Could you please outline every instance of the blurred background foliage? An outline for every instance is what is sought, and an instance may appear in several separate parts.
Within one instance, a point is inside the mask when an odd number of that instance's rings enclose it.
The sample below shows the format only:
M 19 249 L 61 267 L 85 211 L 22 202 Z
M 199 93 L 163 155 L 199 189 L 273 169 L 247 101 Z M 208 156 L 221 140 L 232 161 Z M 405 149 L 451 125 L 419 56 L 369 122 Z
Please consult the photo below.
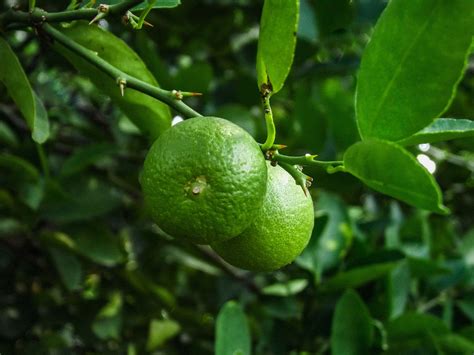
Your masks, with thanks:
M 436 163 L 435 175 L 452 215 L 441 216 L 421 211 L 369 190 L 349 174 L 329 174 L 313 166 L 304 171 L 315 178 L 312 190 L 317 216 L 311 242 L 294 264 L 274 273 L 248 273 L 225 264 L 209 249 L 176 242 L 153 225 L 144 208 L 138 178 L 149 143 L 126 116 L 36 34 L 16 31 L 7 36 L 49 114 L 52 134 L 44 147 L 44 161 L 17 109 L 0 85 L 0 354 L 138 354 L 146 352 L 173 354 L 206 354 L 214 352 L 216 315 L 223 304 L 233 298 L 246 313 L 255 354 L 365 354 L 370 353 L 409 354 L 473 354 L 474 338 L 474 142 L 473 138 L 413 147 L 412 152 Z M 184 0 L 180 7 L 153 11 L 148 19 L 155 27 L 139 31 L 127 30 L 119 21 L 100 22 L 102 26 L 126 41 L 141 57 L 163 88 L 203 92 L 204 96 L 186 101 L 202 114 L 222 116 L 246 128 L 258 141 L 264 141 L 264 125 L 255 77 L 255 58 L 262 1 L 238 0 Z M 277 128 L 277 142 L 288 145 L 288 154 L 317 153 L 321 160 L 340 159 L 345 149 L 359 139 L 354 114 L 354 90 L 360 58 L 375 23 L 387 2 L 380 0 L 301 0 L 298 40 L 293 68 L 283 90 L 272 99 Z M 472 57 L 454 100 L 445 117 L 474 118 L 474 61 Z M 64 10 L 68 2 L 38 0 L 37 5 L 51 11 Z

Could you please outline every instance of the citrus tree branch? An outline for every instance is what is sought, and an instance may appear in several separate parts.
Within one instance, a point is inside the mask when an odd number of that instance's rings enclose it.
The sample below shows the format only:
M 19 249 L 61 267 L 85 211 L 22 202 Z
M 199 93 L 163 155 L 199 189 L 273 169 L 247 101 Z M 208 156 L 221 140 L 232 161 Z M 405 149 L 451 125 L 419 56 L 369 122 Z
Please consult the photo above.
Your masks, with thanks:
M 308 188 L 311 184 L 313 180 L 312 178 L 304 174 L 301 170 L 294 166 L 294 165 L 283 162 L 279 162 L 279 165 L 289 173 L 294 179 L 297 185 L 299 185 L 303 190 L 306 196 L 309 196 L 309 192 Z
M 67 22 L 75 20 L 92 20 L 97 16 L 100 11 L 104 11 L 104 8 L 98 7 L 100 8 L 92 8 L 72 10 L 59 12 L 49 13 L 39 8 L 35 8 L 30 12 L 19 11 L 14 8 L 12 8 L 0 16 L 0 28 L 7 29 L 10 24 L 23 24 L 26 26 L 32 26 L 48 22 Z M 144 0 L 125 0 L 117 4 L 108 6 L 106 8 L 107 14 L 116 15 L 124 15 L 127 11 Z
M 43 24 L 42 30 L 50 36 L 54 40 L 61 44 L 102 71 L 115 80 L 118 86 L 117 90 L 121 90 L 123 95 L 125 88 L 130 88 L 141 92 L 157 99 L 168 105 L 187 118 L 201 116 L 200 114 L 187 105 L 181 100 L 185 94 L 175 90 L 169 91 L 152 85 L 125 73 L 98 56 L 93 52 L 72 40 L 49 24 Z
M 336 166 L 344 164 L 342 161 L 325 161 L 315 160 L 316 155 L 312 155 L 308 154 L 301 156 L 289 156 L 281 154 L 277 151 L 273 151 L 271 154 L 271 160 L 279 162 L 284 162 L 292 165 L 296 165 L 309 166 L 309 165 L 316 166 Z

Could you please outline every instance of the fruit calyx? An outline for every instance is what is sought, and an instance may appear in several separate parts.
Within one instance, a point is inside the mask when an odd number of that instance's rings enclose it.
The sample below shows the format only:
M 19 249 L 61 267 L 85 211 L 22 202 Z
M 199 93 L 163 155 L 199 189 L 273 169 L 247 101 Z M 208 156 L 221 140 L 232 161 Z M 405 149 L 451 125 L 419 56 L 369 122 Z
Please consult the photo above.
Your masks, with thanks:
M 200 175 L 195 178 L 187 182 L 185 186 L 185 190 L 188 196 L 193 198 L 197 197 L 203 193 L 208 185 L 206 177 L 204 175 Z

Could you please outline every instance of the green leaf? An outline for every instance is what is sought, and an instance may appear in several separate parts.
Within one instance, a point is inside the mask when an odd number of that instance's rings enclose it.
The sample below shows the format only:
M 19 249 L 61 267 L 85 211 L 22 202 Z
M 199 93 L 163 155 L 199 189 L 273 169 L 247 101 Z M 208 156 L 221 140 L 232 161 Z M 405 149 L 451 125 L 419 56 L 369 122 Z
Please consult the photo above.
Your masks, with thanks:
M 46 195 L 41 206 L 40 212 L 43 217 L 56 222 L 70 222 L 86 220 L 109 213 L 120 206 L 121 201 L 119 192 L 108 183 L 90 176 L 84 177 L 78 177 L 67 181 L 62 185 L 54 181 L 49 181 L 47 185 Z
M 440 118 L 436 120 L 431 124 L 420 131 L 409 137 L 398 142 L 399 145 L 407 146 L 425 143 L 433 143 L 441 141 L 445 141 L 454 139 L 470 137 L 474 137 L 474 121 L 467 119 Z
M 61 175 L 64 176 L 68 176 L 73 175 L 83 170 L 89 166 L 99 161 L 117 150 L 117 147 L 111 144 L 105 143 L 97 143 L 75 150 L 74 153 L 62 164 Z
M 299 19 L 298 32 L 298 37 L 306 40 L 315 44 L 317 35 L 316 23 L 314 13 L 311 4 L 309 0 L 301 0 L 300 3 Z
M 334 195 L 326 192 L 321 192 L 316 204 L 316 219 L 312 237 L 308 245 L 296 261 L 298 265 L 314 272 L 319 277 L 325 271 L 339 264 L 342 259 L 346 254 L 352 242 L 353 237 L 348 214 L 347 209 L 341 199 Z M 327 214 L 327 221 L 323 226 L 320 223 L 322 213 Z
M 444 266 L 438 261 L 412 257 L 408 257 L 407 260 L 410 268 L 410 272 L 414 278 L 424 278 L 441 274 L 448 274 L 452 272 L 448 267 Z
M 458 252 L 462 255 L 465 262 L 468 267 L 474 267 L 474 228 L 471 228 L 466 234 L 463 238 L 461 242 L 458 247 Z
M 111 295 L 108 303 L 100 310 L 92 324 L 92 329 L 94 333 L 98 338 L 103 339 L 119 339 L 122 326 L 122 311 L 123 301 L 121 293 L 117 292 L 111 293 Z
M 369 140 L 367 141 L 359 142 L 351 146 L 344 155 L 344 166 L 347 171 L 364 182 L 368 186 L 377 191 L 393 197 L 417 207 L 444 214 L 449 211 L 442 203 L 442 195 L 439 187 L 432 175 L 422 166 L 418 163 L 414 157 L 398 145 L 387 141 L 377 140 Z
M 257 75 L 259 90 L 263 84 L 271 85 L 273 93 L 277 93 L 283 86 L 292 64 L 296 45 L 296 34 L 298 26 L 299 0 L 265 0 L 260 25 L 260 31 L 257 54 Z
M 1 121 L 0 122 L 0 144 L 4 144 L 9 147 L 13 148 L 17 148 L 19 146 L 19 142 L 18 138 L 14 132 L 5 122 Z
M 153 98 L 140 92 L 127 88 L 123 97 L 115 80 L 110 77 L 70 51 L 58 45 L 59 50 L 76 68 L 83 75 L 90 79 L 98 88 L 112 99 L 128 117 L 141 131 L 152 139 L 157 138 L 162 131 L 170 127 L 171 123 L 171 115 L 168 106 Z M 96 53 L 100 57 L 124 72 L 157 87 L 157 82 L 138 55 L 122 40 L 97 26 L 90 26 L 84 22 L 77 22 L 74 26 L 60 29 L 63 33 L 78 43 Z
M 172 320 L 166 319 L 164 320 L 152 320 L 150 323 L 147 343 L 146 347 L 147 351 L 153 351 L 164 344 L 168 340 L 180 333 L 181 328 L 179 324 Z
M 362 58 L 356 96 L 356 110 L 359 129 L 363 139 L 373 137 L 396 141 L 410 136 L 425 127 L 442 114 L 448 107 L 463 73 L 474 33 L 474 3 L 470 0 L 423 0 L 415 1 L 391 0 L 377 23 L 372 37 Z
M 6 174 L 11 175 L 12 179 L 26 181 L 36 181 L 40 178 L 40 174 L 36 167 L 27 161 L 17 156 L 12 155 L 8 154 L 0 154 L 0 166 L 2 173 L 3 178 Z
M 332 323 L 331 340 L 331 349 L 333 354 L 355 355 L 362 355 L 370 353 L 369 350 L 373 340 L 373 332 L 372 319 L 366 306 L 358 294 L 352 290 L 347 290 L 337 303 Z
M 9 236 L 17 235 L 25 231 L 24 227 L 20 222 L 15 219 L 11 218 L 0 218 L 0 239 Z
M 33 123 L 32 133 L 32 137 L 34 141 L 40 144 L 44 143 L 48 139 L 50 132 L 49 124 L 48 115 L 44 106 L 42 102 L 36 94 L 34 94 L 36 113 Z
M 207 94 L 209 91 L 210 84 L 213 77 L 213 73 L 212 68 L 208 63 L 202 62 L 197 62 L 185 67 L 179 68 L 175 76 L 170 79 L 173 81 L 173 86 L 177 88 L 182 91 L 197 92 Z
M 457 307 L 472 321 L 474 321 L 474 300 L 470 299 L 463 299 L 465 300 L 460 300 L 456 302 Z
M 121 241 L 118 236 L 111 233 L 106 227 L 96 223 L 88 225 L 72 226 L 68 228 L 69 234 L 74 243 L 74 249 L 80 254 L 104 266 L 113 266 L 124 261 L 125 256 L 121 247 Z
M 407 313 L 389 322 L 386 328 L 389 347 L 392 353 L 407 353 L 409 349 L 420 349 L 425 346 L 427 347 L 432 346 L 432 338 L 430 334 L 440 337 L 449 333 L 449 329 L 441 319 L 427 314 Z
M 308 284 L 308 279 L 295 279 L 289 281 L 285 283 L 278 283 L 267 286 L 262 289 L 262 293 L 266 295 L 286 297 L 292 295 L 298 294 L 306 288 Z
M 218 355 L 235 355 L 234 354 L 247 355 L 251 353 L 251 343 L 249 330 L 246 317 L 239 304 L 233 301 L 229 301 L 223 305 L 217 317 L 215 335 L 216 340 L 215 345 L 215 354 Z
M 474 353 L 474 341 L 471 340 L 459 335 L 455 334 L 449 334 L 439 337 L 435 335 L 434 339 L 438 346 L 445 351 L 445 354 L 463 354 L 470 355 Z
M 10 96 L 16 104 L 26 121 L 32 132 L 32 139 L 36 142 L 40 144 L 44 143 L 47 139 L 49 135 L 49 123 L 47 114 L 42 103 L 33 91 L 26 75 L 17 57 L 7 42 L 0 35 L 0 58 L 2 58 L 2 64 L 0 67 L 0 80 L 6 87 Z
M 388 280 L 388 285 L 387 290 L 390 306 L 390 319 L 396 318 L 401 315 L 404 311 L 407 303 L 411 285 L 411 277 L 409 265 L 406 261 L 403 261 L 392 270 L 389 275 Z
M 321 88 L 321 93 L 317 100 L 320 102 L 320 105 L 327 119 L 328 125 L 335 145 L 338 152 L 343 152 L 352 144 L 360 140 L 354 113 L 354 105 L 353 88 L 347 89 L 341 79 L 330 78 L 325 81 Z
M 66 287 L 70 291 L 79 289 L 81 285 L 83 273 L 81 263 L 77 257 L 66 249 L 54 247 L 49 247 L 48 249 L 51 255 L 53 261 L 62 281 Z
M 152 9 L 167 8 L 173 8 L 178 6 L 181 4 L 181 0 L 157 0 L 159 1 L 155 1 L 155 5 L 153 5 Z M 148 5 L 148 1 L 144 1 L 134 7 L 133 7 L 131 11 L 139 11 L 144 10 L 146 9 Z M 122 2 L 122 0 L 101 0 L 100 4 L 106 4 L 111 5 L 116 4 Z
M 348 271 L 338 273 L 334 276 L 321 284 L 321 291 L 327 292 L 328 291 L 334 291 L 347 288 L 355 288 L 384 276 L 399 264 L 395 262 L 385 263 L 373 264 L 366 266 L 355 268 Z

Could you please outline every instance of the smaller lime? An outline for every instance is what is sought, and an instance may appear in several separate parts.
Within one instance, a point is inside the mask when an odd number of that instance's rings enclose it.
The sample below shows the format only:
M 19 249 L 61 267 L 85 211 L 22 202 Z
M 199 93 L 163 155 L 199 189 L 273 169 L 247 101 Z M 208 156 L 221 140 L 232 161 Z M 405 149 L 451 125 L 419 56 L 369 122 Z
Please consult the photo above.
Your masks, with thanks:
M 262 209 L 258 212 L 255 221 L 240 235 L 230 240 L 210 245 L 225 260 L 233 265 L 244 269 L 256 271 L 270 271 L 278 269 L 290 263 L 303 251 L 310 239 L 314 223 L 314 211 L 311 197 L 305 195 L 301 187 L 296 184 L 292 176 L 279 166 L 273 167 L 267 162 L 268 174 L 267 190 Z

